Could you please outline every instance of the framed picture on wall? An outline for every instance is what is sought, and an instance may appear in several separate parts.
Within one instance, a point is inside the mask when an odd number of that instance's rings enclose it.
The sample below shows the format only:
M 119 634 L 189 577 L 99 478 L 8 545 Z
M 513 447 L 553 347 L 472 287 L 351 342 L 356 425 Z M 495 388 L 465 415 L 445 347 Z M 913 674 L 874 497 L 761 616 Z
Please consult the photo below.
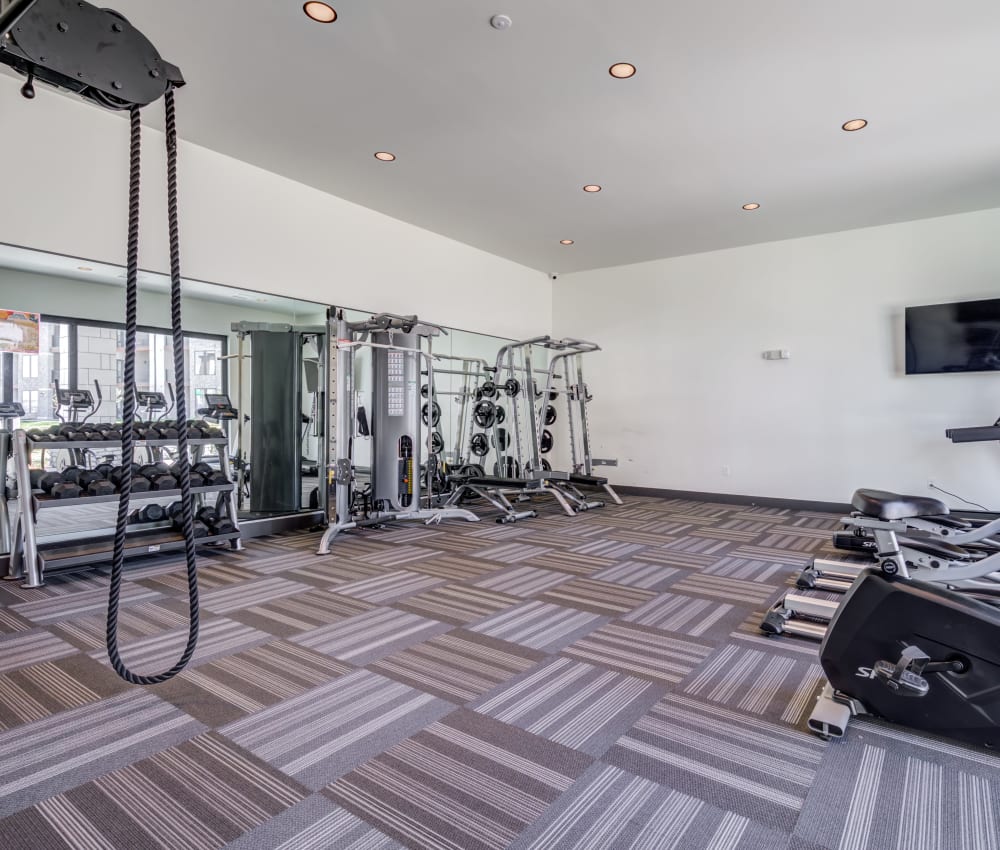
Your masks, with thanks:
M 0 352 L 6 352 L 28 354 L 39 354 L 39 336 L 40 314 L 9 310 L 0 310 Z

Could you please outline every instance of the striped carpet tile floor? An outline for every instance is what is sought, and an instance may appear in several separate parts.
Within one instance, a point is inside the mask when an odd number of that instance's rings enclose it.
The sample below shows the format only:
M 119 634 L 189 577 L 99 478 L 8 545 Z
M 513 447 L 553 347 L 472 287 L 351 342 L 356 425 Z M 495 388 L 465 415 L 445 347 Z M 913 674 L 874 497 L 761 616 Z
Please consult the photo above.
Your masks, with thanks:
M 550 500 L 538 504 L 540 516 L 509 527 L 485 523 L 405 524 L 339 535 L 327 557 L 314 554 L 319 535 L 301 533 L 249 541 L 244 552 L 206 551 L 200 555 L 203 634 L 189 670 L 161 687 L 138 689 L 118 680 L 104 657 L 107 569 L 53 577 L 39 590 L 0 582 L 0 847 L 4 850 L 405 850 L 1000 850 L 1000 759 L 991 754 L 874 721 L 856 720 L 844 740 L 824 744 L 804 724 L 823 679 L 815 643 L 763 637 L 756 623 L 810 557 L 834 555 L 829 540 L 836 514 L 629 496 L 625 504 L 566 518 Z M 170 666 L 186 637 L 186 584 L 178 558 L 137 561 L 126 573 L 120 623 L 125 658 L 142 671 Z

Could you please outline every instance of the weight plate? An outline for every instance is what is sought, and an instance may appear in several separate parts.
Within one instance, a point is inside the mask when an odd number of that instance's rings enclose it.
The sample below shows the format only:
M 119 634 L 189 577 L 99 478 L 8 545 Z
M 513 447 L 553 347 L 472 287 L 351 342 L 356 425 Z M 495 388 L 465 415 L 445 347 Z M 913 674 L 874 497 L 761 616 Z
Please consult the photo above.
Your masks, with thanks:
M 441 416 L 441 409 L 439 404 L 435 401 L 429 403 L 425 403 L 422 407 L 422 419 L 425 426 L 431 427 L 435 427 L 439 424 Z M 430 409 L 431 421 L 428 421 L 429 407 Z
M 551 425 L 555 423 L 557 419 L 557 412 L 555 407 L 551 404 L 546 406 L 545 413 L 545 425 Z
M 502 406 L 498 405 L 496 407 L 496 424 L 503 424 L 506 419 L 506 411 Z
M 494 424 L 496 416 L 496 405 L 491 401 L 484 398 L 476 403 L 473 410 L 473 416 L 475 424 L 480 427 L 486 429 L 491 428 Z
M 540 441 L 540 449 L 541 453 L 546 454 L 550 452 L 553 447 L 553 435 L 549 430 L 545 429 L 542 433 Z
M 432 453 L 437 454 L 442 452 L 444 448 L 444 439 L 440 432 L 435 431 L 432 435 L 431 440 L 431 449 Z
M 470 450 L 472 454 L 478 457 L 483 457 L 488 454 L 490 449 L 489 445 L 489 441 L 487 437 L 484 433 L 478 433 L 473 435 L 470 442 Z
M 514 378 L 509 378 L 504 385 L 504 390 L 509 397 L 515 397 L 519 394 L 521 389 L 519 381 Z
M 489 380 L 484 382 L 481 388 L 483 397 L 491 399 L 497 395 L 497 388 L 494 382 Z

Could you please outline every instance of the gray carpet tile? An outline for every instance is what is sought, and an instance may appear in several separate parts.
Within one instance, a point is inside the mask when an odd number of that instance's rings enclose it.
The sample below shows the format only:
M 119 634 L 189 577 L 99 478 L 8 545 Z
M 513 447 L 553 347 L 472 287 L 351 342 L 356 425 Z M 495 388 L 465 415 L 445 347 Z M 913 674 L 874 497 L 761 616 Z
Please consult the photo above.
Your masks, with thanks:
M 223 735 L 314 790 L 452 710 L 454 705 L 364 669 L 336 679 L 220 728 Z
M 860 720 L 849 727 L 847 739 L 827 749 L 794 835 L 831 850 L 880 850 L 887 847 L 911 850 L 996 850 L 1000 845 L 1000 770 L 994 755 L 931 737 L 919 737 L 907 731 L 884 724 Z
M 131 764 L 111 771 L 83 785 L 44 800 L 4 824 L 14 839 L 7 847 L 61 846 L 164 848 L 168 850 L 213 850 L 276 816 L 306 797 L 308 793 L 294 782 L 236 748 L 215 733 L 210 732 Z
M 759 618 L 813 554 L 830 555 L 837 514 L 629 496 L 627 503 L 566 518 L 551 499 L 538 501 L 539 516 L 510 527 L 492 523 L 401 524 L 340 535 L 328 556 L 316 556 L 317 534 L 299 533 L 248 541 L 245 551 L 207 550 L 199 554 L 203 636 L 190 669 L 165 685 L 142 690 L 122 683 L 107 664 L 104 642 L 107 568 L 51 577 L 42 589 L 0 582 L 0 848 L 15 850 L 182 850 L 572 850 L 1000 850 L 1000 760 L 988 750 L 961 746 L 878 721 L 855 720 L 845 740 L 823 743 L 803 726 L 822 682 L 816 645 L 799 638 L 768 639 L 758 631 Z M 162 669 L 175 661 L 187 634 L 186 580 L 176 555 L 137 560 L 127 571 L 119 624 L 124 656 L 140 670 Z
M 547 742 L 525 732 L 467 711 L 459 710 L 372 759 L 324 789 L 333 800 L 409 846 L 449 850 L 503 850 L 572 784 L 593 760 L 580 752 Z
M 202 731 L 204 727 L 188 715 L 150 693 L 134 690 L 97 703 L 69 709 L 41 720 L 0 733 L 0 815 L 9 814 L 85 782 L 114 768 L 124 766 L 155 751 L 183 741 Z
M 470 632 L 455 630 L 414 646 L 369 665 L 369 669 L 419 689 L 462 704 L 474 699 L 520 673 L 533 668 L 545 657 L 543 653 L 529 648 L 510 644 Z
M 404 850 L 403 846 L 356 816 L 338 806 L 323 794 L 315 794 L 225 846 L 230 850 Z
M 471 706 L 474 710 L 552 741 L 597 757 L 601 755 L 663 695 L 665 688 L 649 681 L 624 675 L 565 658 L 555 658 L 513 681 L 495 689 Z
M 483 588 L 466 585 L 448 585 L 435 588 L 397 602 L 396 607 L 431 618 L 458 625 L 479 621 L 517 604 L 521 601 L 518 597 L 492 591 Z
M 697 796 L 725 810 L 733 811 L 777 829 L 789 831 L 797 820 L 825 749 L 823 743 L 810 734 L 681 696 L 667 695 L 605 754 L 603 760 L 644 777 L 654 779 Z
M 612 622 L 565 648 L 563 654 L 627 674 L 645 677 L 667 684 L 675 684 L 681 681 L 712 654 L 712 647 L 698 642 L 680 639 L 650 628 L 619 622 Z
M 640 850 L 780 850 L 787 847 L 789 838 L 785 833 L 769 829 L 743 816 L 720 810 L 697 798 L 650 780 L 637 777 L 617 768 L 597 763 L 511 846 L 513 850 Z
M 506 610 L 470 627 L 473 631 L 533 648 L 553 652 L 603 624 L 608 618 L 598 614 L 539 601 L 530 601 Z
M 362 666 L 418 642 L 451 630 L 451 625 L 392 608 L 381 607 L 296 636 L 292 640 L 296 643 L 357 665 Z

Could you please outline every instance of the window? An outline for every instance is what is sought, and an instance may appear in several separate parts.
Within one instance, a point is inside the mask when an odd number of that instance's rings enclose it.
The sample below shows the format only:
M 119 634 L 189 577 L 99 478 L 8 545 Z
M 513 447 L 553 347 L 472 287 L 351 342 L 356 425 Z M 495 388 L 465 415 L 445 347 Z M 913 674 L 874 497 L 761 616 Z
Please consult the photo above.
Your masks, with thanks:
M 99 409 L 89 419 L 93 422 L 110 422 L 120 420 L 123 412 L 123 392 L 125 331 L 117 324 L 96 325 L 72 320 L 60 322 L 42 316 L 41 350 L 38 355 L 11 355 L 22 360 L 14 363 L 14 398 L 21 398 L 21 393 L 35 392 L 30 406 L 25 400 L 26 418 L 41 422 L 56 421 L 53 385 L 95 391 L 95 381 L 99 386 L 102 399 Z M 189 415 L 193 417 L 196 406 L 204 406 L 204 394 L 224 392 L 224 369 L 218 366 L 225 353 L 223 337 L 186 335 L 184 340 L 188 407 Z M 175 385 L 172 336 L 168 333 L 139 330 L 136 339 L 136 389 L 162 392 L 170 399 Z M 75 366 L 75 375 L 70 374 L 70 363 Z
M 21 393 L 21 403 L 25 410 L 26 417 L 31 416 L 37 416 L 39 411 L 39 390 L 23 390 Z
M 19 399 L 25 408 L 25 427 L 37 427 L 56 421 L 52 388 L 57 380 L 62 387 L 70 387 L 69 354 L 72 328 L 70 324 L 46 319 L 43 315 L 40 329 L 38 354 L 12 354 L 14 359 L 11 371 L 13 399 Z

